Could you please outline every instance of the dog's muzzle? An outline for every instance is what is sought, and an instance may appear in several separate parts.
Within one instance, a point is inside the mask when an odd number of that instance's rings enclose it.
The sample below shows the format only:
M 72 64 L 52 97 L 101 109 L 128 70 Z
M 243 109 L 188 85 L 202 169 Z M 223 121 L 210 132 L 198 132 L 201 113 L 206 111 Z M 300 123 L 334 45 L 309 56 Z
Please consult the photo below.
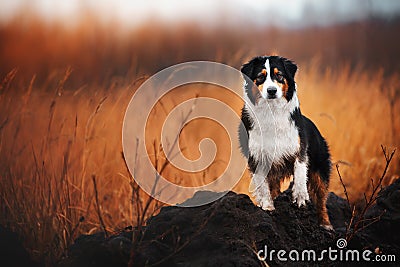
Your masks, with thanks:
M 268 87 L 267 90 L 267 96 L 269 99 L 273 99 L 276 98 L 277 88 L 273 87 Z

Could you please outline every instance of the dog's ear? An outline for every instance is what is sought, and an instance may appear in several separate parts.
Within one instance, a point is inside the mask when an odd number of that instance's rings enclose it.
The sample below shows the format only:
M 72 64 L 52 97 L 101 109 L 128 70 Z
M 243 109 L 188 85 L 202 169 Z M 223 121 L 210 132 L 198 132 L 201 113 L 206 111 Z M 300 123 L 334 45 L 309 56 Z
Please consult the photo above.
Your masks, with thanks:
M 254 65 L 254 59 L 248 62 L 243 65 L 242 64 L 241 70 L 242 74 L 246 75 L 247 77 L 251 78 L 253 71 L 255 63 Z
M 292 61 L 288 59 L 284 58 L 281 58 L 283 62 L 286 72 L 293 78 L 294 78 L 298 68 L 296 64 Z
M 251 60 L 243 65 L 242 65 L 241 69 L 242 75 L 245 81 L 245 88 L 244 88 L 247 95 L 252 104 L 254 105 L 256 104 L 256 100 L 255 95 L 253 95 L 252 87 L 256 86 L 253 83 L 252 79 L 254 79 L 254 72 L 257 65 L 263 59 L 260 57 L 256 57 Z
M 254 78 L 254 69 L 256 65 L 261 64 L 262 64 L 263 59 L 264 61 L 266 60 L 262 58 L 264 57 L 256 57 L 251 60 L 243 65 L 242 64 L 241 71 L 242 73 L 251 79 Z

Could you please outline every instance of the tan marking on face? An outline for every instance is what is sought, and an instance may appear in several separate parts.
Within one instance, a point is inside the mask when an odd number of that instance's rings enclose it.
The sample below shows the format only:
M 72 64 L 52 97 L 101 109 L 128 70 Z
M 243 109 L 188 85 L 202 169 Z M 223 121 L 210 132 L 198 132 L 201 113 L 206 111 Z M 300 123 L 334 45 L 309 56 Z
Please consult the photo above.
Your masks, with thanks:
M 283 84 L 276 81 L 275 80 L 275 84 L 281 88 L 283 97 L 287 98 L 286 97 L 286 96 L 289 86 L 287 81 L 285 77 L 284 79 L 284 83 Z
M 262 85 L 258 85 L 260 86 L 255 87 L 257 86 L 252 86 L 252 92 L 251 92 L 253 97 L 255 101 L 255 103 L 258 103 L 258 99 L 259 100 L 262 89 Z M 256 82 L 256 80 L 254 80 L 254 85 Z M 261 90 L 260 88 L 261 86 Z
M 261 92 L 263 88 L 263 84 L 259 84 L 261 85 L 257 85 L 258 90 Z M 256 84 L 256 80 L 254 80 L 254 84 Z M 253 85 L 252 90 L 255 90 Z
M 284 82 L 283 84 L 277 81 L 275 83 L 281 88 L 283 96 L 286 97 L 286 94 L 288 90 L 288 86 L 289 88 L 286 78 L 284 78 Z M 274 75 L 276 75 L 280 72 L 278 68 L 274 68 Z
M 285 77 L 284 80 L 284 84 L 282 84 L 282 88 L 283 94 L 286 98 L 286 94 L 288 90 L 288 87 L 289 89 L 288 83 Z
M 258 85 L 257 84 L 257 79 L 254 79 L 253 81 L 255 85 L 257 85 L 257 90 L 255 86 L 252 86 L 252 94 L 254 98 L 256 103 L 257 103 L 261 96 L 261 93 L 263 89 L 263 84 Z M 262 69 L 261 73 L 265 76 L 267 75 L 267 71 L 266 69 Z
M 261 85 L 257 85 L 259 91 L 262 92 L 263 86 L 263 84 L 259 84 Z M 266 69 L 263 69 L 261 72 L 265 77 L 267 72 Z M 255 78 L 254 82 L 256 85 L 256 81 L 257 81 Z

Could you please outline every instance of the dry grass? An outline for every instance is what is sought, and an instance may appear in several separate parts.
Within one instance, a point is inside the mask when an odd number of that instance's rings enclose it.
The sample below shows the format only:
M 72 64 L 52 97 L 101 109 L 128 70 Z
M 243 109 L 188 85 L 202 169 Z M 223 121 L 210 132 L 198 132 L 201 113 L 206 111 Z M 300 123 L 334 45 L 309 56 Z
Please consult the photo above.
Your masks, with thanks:
M 130 179 L 121 156 L 121 126 L 124 109 L 131 93 L 127 85 L 124 90 L 110 94 L 106 88 L 96 89 L 79 88 L 75 90 L 67 90 L 59 94 L 57 88 L 37 88 L 33 81 L 32 88 L 16 88 L 12 86 L 3 88 L 1 96 L 2 129 L 1 134 L 1 173 L 2 223 L 15 228 L 29 238 L 29 247 L 34 248 L 33 254 L 60 253 L 79 233 L 99 230 L 99 222 L 94 208 L 95 204 L 92 175 L 97 177 L 97 189 L 99 193 L 102 213 L 107 226 L 118 227 L 126 226 L 132 224 L 132 212 L 130 208 L 130 192 L 129 185 Z M 48 255 L 53 259 L 60 255 Z M 84 218 L 83 223 L 77 223 Z
M 110 29 L 97 30 L 88 38 L 89 28 L 83 27 L 73 32 L 65 30 L 49 29 L 37 24 L 35 30 L 25 35 L 22 25 L 3 27 L 0 34 L 8 39 L 1 48 L 2 63 L 0 93 L 0 224 L 8 226 L 22 235 L 26 246 L 35 258 L 43 260 L 50 265 L 61 256 L 67 246 L 80 234 L 102 230 L 113 231 L 129 225 L 136 225 L 159 208 L 156 202 L 151 203 L 147 214 L 143 215 L 148 196 L 137 188 L 127 170 L 122 155 L 121 135 L 123 117 L 130 98 L 144 79 L 143 75 L 150 75 L 168 65 L 190 59 L 211 59 L 237 67 L 251 56 L 265 52 L 260 48 L 251 51 L 242 47 L 237 36 L 224 33 L 227 39 L 210 48 L 206 46 L 214 40 L 215 35 L 202 33 L 204 46 L 196 42 L 195 34 L 187 27 L 175 32 L 173 37 L 147 35 L 144 30 L 121 36 L 105 35 Z M 334 161 L 341 165 L 341 172 L 352 200 L 358 199 L 370 184 L 370 178 L 378 179 L 385 162 L 381 159 L 380 144 L 396 148 L 400 142 L 400 136 L 395 134 L 400 128 L 399 108 L 399 74 L 387 74 L 391 69 L 362 69 L 360 64 L 338 62 L 333 68 L 326 67 L 324 57 L 314 57 L 312 61 L 298 60 L 300 71 L 297 79 L 302 111 L 316 123 L 329 143 Z M 186 185 L 206 183 L 216 178 L 226 167 L 226 149 L 227 138 L 220 126 L 206 120 L 197 120 L 186 126 L 179 141 L 187 157 L 194 159 L 199 156 L 198 145 L 202 138 L 211 137 L 217 145 L 218 152 L 215 163 L 204 172 L 194 174 L 189 180 L 170 165 L 165 170 L 165 175 L 170 179 Z M 160 123 L 177 102 L 198 96 L 213 97 L 230 104 L 239 114 L 241 101 L 215 88 L 197 86 L 193 88 L 181 88 L 168 95 L 155 108 L 147 127 L 156 140 L 160 130 Z M 400 158 L 397 153 L 387 173 L 387 183 L 400 172 Z M 331 178 L 331 190 L 342 195 L 342 185 L 334 172 Z M 247 172 L 234 191 L 247 193 L 249 180 Z M 30 49 L 37 41 L 39 32 L 45 48 L 40 45 L 36 53 Z M 157 150 L 159 141 L 155 140 L 147 148 Z M 289 55 L 294 58 L 302 53 L 302 47 Z M 145 44 L 140 44 L 137 39 L 146 40 Z M 12 42 L 18 40 L 17 46 Z

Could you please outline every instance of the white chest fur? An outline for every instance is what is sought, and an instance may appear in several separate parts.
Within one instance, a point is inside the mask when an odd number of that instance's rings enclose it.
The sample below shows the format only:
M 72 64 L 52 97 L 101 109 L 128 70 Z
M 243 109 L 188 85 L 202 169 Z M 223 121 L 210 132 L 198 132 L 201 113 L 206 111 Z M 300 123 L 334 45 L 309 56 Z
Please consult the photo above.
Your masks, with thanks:
M 249 149 L 250 153 L 257 161 L 262 162 L 266 160 L 270 163 L 281 164 L 283 159 L 294 155 L 298 152 L 300 148 L 298 131 L 293 120 L 289 119 L 292 111 L 299 106 L 297 95 L 295 94 L 289 103 L 284 98 L 271 100 L 261 99 L 260 100 L 257 105 L 252 107 L 253 113 L 256 117 L 254 119 L 253 129 L 249 131 Z

